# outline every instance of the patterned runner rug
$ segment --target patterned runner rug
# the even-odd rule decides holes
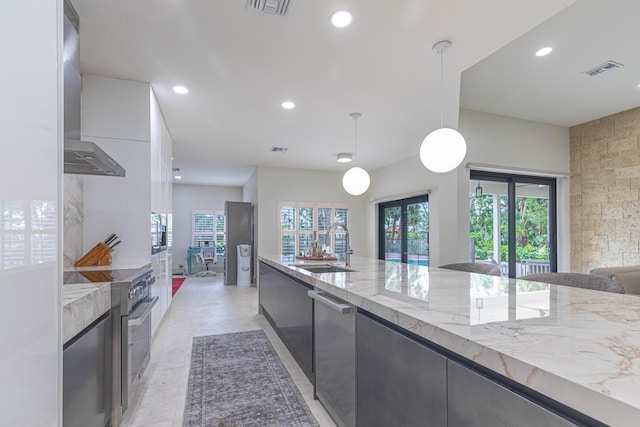
[[[175,294],[182,285],[186,278],[172,278],[172,296],[175,295]]]
[[[192,355],[183,425],[187,427],[222,426],[226,427],[273,426],[291,426],[318,427],[317,423],[292,379],[262,330],[198,337],[193,338]]]

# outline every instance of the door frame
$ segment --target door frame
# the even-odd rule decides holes
[[[429,203],[428,194],[424,194],[422,195],[414,196],[407,198],[378,203],[378,259],[385,260],[385,241],[384,218],[384,212],[386,208],[393,207],[401,207],[401,256],[400,263],[407,263],[408,259],[408,243],[406,238],[407,234],[407,206],[411,204],[420,203]],[[428,240],[428,230],[427,232],[427,242]]]
[[[557,271],[557,184],[556,178],[505,173],[486,171],[470,170],[470,181],[487,181],[502,182],[507,184],[508,236],[508,278],[516,278],[516,184],[520,183],[544,185],[549,185],[549,222],[548,226],[549,240],[549,253],[550,271],[554,272]]]

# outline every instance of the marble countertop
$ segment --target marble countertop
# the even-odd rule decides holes
[[[315,274],[280,261],[278,256],[259,256],[260,260],[319,289],[323,290],[554,399],[607,424],[618,426],[637,426],[640,418],[640,295],[617,294],[406,264],[352,256],[351,265],[353,272]]]
[[[67,284],[63,285],[63,338],[64,344],[111,308],[111,286],[110,282],[97,282],[99,283],[77,284]]]
[[[111,308],[111,283],[108,281],[103,282],[97,281],[92,283],[77,283],[63,284],[63,337],[65,343]],[[148,263],[143,265],[129,265],[125,264],[101,266],[73,267],[66,269],[64,273],[73,271],[86,272],[104,271],[108,273],[114,270],[139,269],[150,268],[152,264]],[[103,277],[109,278],[108,274]],[[100,277],[100,275],[95,275],[95,277]]]

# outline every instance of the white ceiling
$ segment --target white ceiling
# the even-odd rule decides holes
[[[462,73],[461,106],[488,112],[568,127],[640,106],[640,58],[638,44],[640,40],[640,27],[637,23],[637,18],[640,14],[640,0],[578,0],[574,4]],[[591,78],[583,72],[610,60],[621,63],[623,67]],[[544,45],[554,47],[554,52],[540,59],[531,54]]]
[[[256,165],[339,171],[351,166],[335,162],[337,154],[354,150],[354,123],[349,114],[355,111],[363,113],[358,122],[356,163],[371,171],[416,154],[425,135],[440,125],[440,57],[431,51],[431,45],[442,39],[452,40],[452,49],[444,56],[444,125],[456,126],[459,106],[568,126],[639,105],[640,58],[630,56],[640,28],[632,20],[640,13],[638,0],[486,0],[295,0],[287,18],[247,10],[245,0],[71,0],[80,16],[82,72],[151,83],[174,141],[174,167],[181,168],[182,183],[234,186],[243,185]],[[587,81],[580,71],[609,59],[624,63],[626,67]],[[351,27],[334,29],[328,21],[332,11],[345,8],[355,15]],[[543,44],[557,47],[549,57],[535,59],[532,52]],[[176,95],[170,87],[181,83],[191,90],[187,96]],[[298,104],[294,110],[283,110],[279,104],[288,98]],[[272,146],[288,147],[287,154],[269,152]]]

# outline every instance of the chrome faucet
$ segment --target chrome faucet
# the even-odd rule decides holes
[[[344,254],[345,256],[345,266],[350,268],[350,256],[353,252],[349,245],[349,232],[347,228],[344,224],[340,223],[335,223],[329,226],[325,233],[325,245],[330,237],[330,232],[338,227],[343,229],[345,233],[345,246],[346,246]]]

